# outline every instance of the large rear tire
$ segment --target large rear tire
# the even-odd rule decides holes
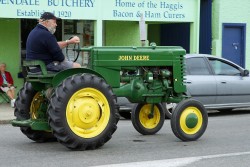
[[[37,116],[37,111],[40,106],[44,101],[43,97],[41,95],[40,97],[40,92],[35,91],[32,87],[31,83],[26,82],[19,92],[15,103],[16,107],[14,113],[15,117],[16,115],[17,120],[26,120],[31,118],[36,120]],[[56,141],[56,139],[51,132],[43,131],[39,131],[33,130],[29,127],[19,127],[23,134],[24,134],[30,139],[37,142],[41,142]]]
[[[176,106],[176,107],[172,114],[171,122],[171,126],[172,130],[176,137],[177,137],[183,141],[192,141],[196,140],[202,136],[205,131],[207,127],[208,121],[208,115],[206,110],[202,104],[196,100],[192,99],[187,99],[182,101]]]
[[[113,93],[110,86],[103,79],[91,74],[77,74],[67,78],[55,89],[55,93],[52,96],[48,110],[49,118],[49,122],[55,136],[60,143],[71,149],[76,150],[96,149],[111,139],[112,135],[117,128],[117,123],[119,119],[118,106],[116,103],[116,97]]]
[[[159,104],[154,104],[154,112],[152,116],[150,115],[151,111],[151,108],[152,104],[148,104],[138,103],[140,104],[136,104],[133,109],[131,115],[131,120],[134,127],[138,132],[144,135],[152,135],[158,132],[162,127],[164,123],[165,119],[165,111],[162,105],[163,104],[157,103]]]

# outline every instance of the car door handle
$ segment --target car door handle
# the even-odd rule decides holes
[[[224,81],[221,81],[222,84],[226,84],[228,82]]]
[[[186,84],[191,84],[193,82],[189,81],[185,81]]]

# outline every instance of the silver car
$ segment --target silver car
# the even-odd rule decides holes
[[[215,109],[219,110],[226,109],[230,109],[246,107],[250,107],[250,82],[249,71],[243,68],[228,60],[214,56],[208,55],[195,54],[186,55],[186,77],[187,95],[189,95],[203,103],[206,109]]]
[[[185,56],[186,64],[186,77],[185,83],[187,87],[187,91],[186,94],[201,102],[208,110],[212,109],[221,110],[230,110],[238,108],[250,107],[250,82],[249,71],[243,68],[228,60],[214,56],[210,55],[200,54],[188,54]],[[118,103],[121,104],[120,109],[121,116],[128,118],[130,113],[126,111],[132,110],[133,104],[129,103],[126,98],[118,98]],[[170,118],[175,104],[166,104],[166,116]]]

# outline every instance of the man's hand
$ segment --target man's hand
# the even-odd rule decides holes
[[[60,48],[62,49],[66,47],[70,44],[75,44],[80,43],[80,38],[77,36],[76,36],[72,37],[72,38],[65,41],[63,41],[57,42]]]
[[[78,36],[74,36],[74,37],[69,40],[68,39],[68,44],[73,44],[80,43],[80,38]]]

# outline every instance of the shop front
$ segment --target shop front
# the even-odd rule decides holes
[[[22,68],[22,61],[25,57],[26,41],[28,34],[37,23],[37,20],[44,11],[53,12],[56,16],[61,18],[58,22],[56,36],[58,40],[65,40],[74,35],[80,36],[81,41],[81,47],[90,46],[141,46],[141,32],[139,23],[143,18],[145,21],[145,36],[147,43],[154,42],[158,45],[182,45],[188,52],[195,53],[199,53],[199,31],[200,9],[200,0],[159,0],[155,1],[149,0],[108,0],[104,1],[100,0],[2,0],[0,3],[0,61],[6,63],[8,67],[8,71],[12,73],[16,85],[21,88],[24,81],[21,74]]]

